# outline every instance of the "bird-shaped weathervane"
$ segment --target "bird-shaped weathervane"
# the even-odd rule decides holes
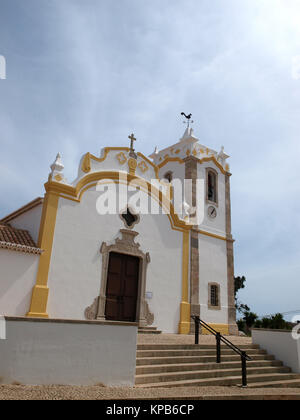
[[[187,115],[183,112],[180,114],[186,118],[186,121],[183,121],[183,123],[188,124],[188,129],[190,125],[191,124],[195,121],[191,120],[192,115],[191,113]]]

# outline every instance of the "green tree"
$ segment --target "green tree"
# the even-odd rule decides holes
[[[244,317],[243,319],[245,323],[246,329],[245,333],[249,335],[250,333],[251,328],[254,326],[258,319],[258,315],[257,314],[252,312],[247,311],[244,313]]]
[[[245,288],[245,284],[246,280],[245,276],[239,277],[241,276],[238,276],[234,278],[235,290],[235,297],[237,297],[237,294],[240,289],[244,289]]]
[[[245,288],[245,284],[246,280],[245,276],[238,276],[234,278],[235,292],[235,305],[238,312],[243,314],[246,312],[250,312],[250,310],[249,306],[243,303],[238,300],[238,293],[240,290]]]

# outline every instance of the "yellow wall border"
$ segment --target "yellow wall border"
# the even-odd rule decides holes
[[[84,173],[89,173],[91,170],[91,160],[93,160],[100,163],[105,161],[110,151],[124,151],[128,152],[131,150],[127,147],[105,147],[104,150],[103,156],[99,158],[90,153],[85,154],[82,160],[81,168]],[[177,157],[171,157],[168,155],[166,155],[164,160],[160,164],[156,165],[148,158],[140,152],[136,154],[142,159],[146,161],[154,170],[156,178],[159,179],[159,173],[160,169],[170,162],[177,162],[182,165],[185,161],[181,158]],[[220,170],[224,174],[231,175],[217,160],[214,156],[210,156],[202,158],[202,159],[195,157],[200,165],[205,162],[213,162]]]
[[[97,185],[97,181],[104,179],[110,179],[116,182],[119,180],[119,172],[100,172],[89,174],[79,181],[75,187],[50,180],[45,184],[46,194],[44,199],[42,216],[39,235],[38,246],[44,251],[40,258],[35,286],[32,293],[32,297],[28,317],[37,317],[48,318],[47,310],[48,294],[49,296],[48,279],[56,221],[59,198],[61,197],[65,199],[74,201],[79,203],[84,192]],[[183,251],[182,274],[182,288],[183,292],[181,306],[181,314],[180,331],[184,334],[188,333],[190,325],[190,305],[188,302],[188,272],[189,250],[189,230],[193,227],[188,225],[178,217],[174,210],[173,206],[170,202],[170,214],[167,214],[172,229],[178,231],[183,232]],[[129,182],[133,180],[143,181],[147,187],[148,194],[153,195],[158,201],[162,207],[166,201],[166,197],[149,183],[143,179],[133,175],[127,174],[127,179]]]
[[[84,192],[93,187],[96,186],[98,181],[105,179],[113,180],[115,182],[123,179],[119,172],[113,171],[104,171],[100,172],[93,172],[80,179],[76,186],[66,185],[52,180],[45,184],[46,191],[66,199],[80,202]],[[135,180],[146,185],[148,190],[148,194],[153,196],[163,206],[169,199],[159,190],[144,179],[132,174],[126,174],[127,181],[131,182]],[[187,225],[175,212],[173,204],[169,201],[170,213],[168,216],[171,223],[172,229],[176,230],[189,231],[192,227],[191,225]]]
[[[101,162],[105,161],[110,151],[125,151],[129,152],[131,150],[127,147],[105,147],[103,157],[99,158],[95,156],[90,153],[86,153],[83,158],[81,168],[83,172],[88,173],[91,171],[91,160],[93,160],[101,163]]]
[[[208,325],[214,329],[218,332],[219,332],[223,335],[229,335],[229,325],[227,324],[217,324],[209,323]],[[205,335],[209,335],[211,334],[209,331],[202,327],[201,332],[201,334]]]
[[[49,292],[48,285],[48,277],[51,258],[54,234],[55,228],[59,197],[57,194],[52,194],[51,192],[47,192],[44,199],[42,216],[39,235],[38,246],[45,251],[43,253],[40,257],[35,287],[33,288],[31,303],[29,312],[27,314],[28,317],[37,317],[48,318],[47,309],[48,296]]]
[[[185,231],[183,234],[182,259],[182,298],[180,306],[180,317],[179,330],[179,334],[189,334],[190,330],[190,315],[191,313],[189,299],[189,239],[189,231]]]
[[[227,170],[224,170],[223,166],[220,164],[214,156],[208,156],[210,157],[205,157],[201,159],[196,157],[194,157],[200,165],[201,164],[205,162],[213,162],[220,170],[224,175],[229,174]],[[177,163],[182,164],[186,161],[181,158],[177,157],[166,157],[161,163],[156,166],[157,170],[157,176],[160,169],[170,162],[179,162]]]

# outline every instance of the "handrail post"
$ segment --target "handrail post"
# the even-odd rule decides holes
[[[216,341],[217,351],[216,349],[217,358],[216,363],[221,363],[221,335],[219,331],[216,335]]]
[[[200,320],[199,316],[194,316],[195,326],[195,344],[198,345],[199,343],[199,330]]]
[[[242,369],[242,387],[247,387],[247,367],[246,365],[247,361],[246,356],[247,356],[245,351],[242,351],[241,355]]]

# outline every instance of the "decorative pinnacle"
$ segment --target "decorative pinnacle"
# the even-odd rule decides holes
[[[60,153],[58,153],[54,162],[51,166],[52,173],[56,172],[62,172],[64,168],[64,166],[62,162]]]

